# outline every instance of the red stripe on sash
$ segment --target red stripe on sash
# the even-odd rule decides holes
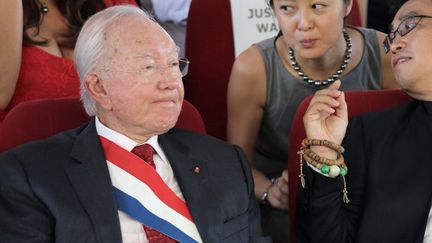
[[[187,207],[185,202],[176,195],[165,183],[155,169],[154,169],[140,158],[134,154],[122,148],[104,137],[99,136],[107,160],[114,164],[135,177],[147,185],[156,195],[159,199],[174,210],[181,214],[192,222],[193,222],[192,217]]]

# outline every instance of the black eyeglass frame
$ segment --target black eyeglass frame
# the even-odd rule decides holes
[[[189,67],[190,61],[185,57],[181,57],[183,58],[179,58],[179,68],[181,72],[182,76],[183,77],[187,75]]]
[[[420,21],[424,18],[432,18],[432,16],[424,15],[413,15],[405,18],[401,21],[395,31],[389,33],[384,40],[382,44],[383,44],[384,50],[386,54],[390,51],[391,43],[392,45],[393,41],[396,37],[396,33],[397,33],[402,37],[406,35],[416,28]],[[401,32],[401,27],[403,23],[404,25],[406,21],[410,19],[416,19],[414,18],[418,18],[418,21],[416,21],[414,27],[410,28],[411,29],[406,28],[406,32]]]

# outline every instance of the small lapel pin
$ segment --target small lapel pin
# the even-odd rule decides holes
[[[196,165],[193,169],[193,172],[196,174],[200,173],[200,168],[197,166]]]

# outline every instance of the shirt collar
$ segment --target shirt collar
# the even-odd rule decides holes
[[[97,116],[96,118],[95,116],[95,122],[96,128],[98,135],[102,136],[108,139],[127,151],[132,151],[133,148],[138,145],[141,145],[128,137],[108,127],[101,123]],[[156,135],[151,137],[146,141],[141,144],[149,144],[155,149],[156,153],[162,157],[162,159],[166,160],[166,159],[162,150],[158,142],[158,135]]]

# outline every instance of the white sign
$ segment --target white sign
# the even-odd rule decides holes
[[[235,54],[237,56],[243,51],[255,43],[260,41],[277,35],[279,29],[277,25],[277,21],[274,15],[273,11],[267,3],[269,0],[230,0],[231,4],[232,21],[233,25]]]

